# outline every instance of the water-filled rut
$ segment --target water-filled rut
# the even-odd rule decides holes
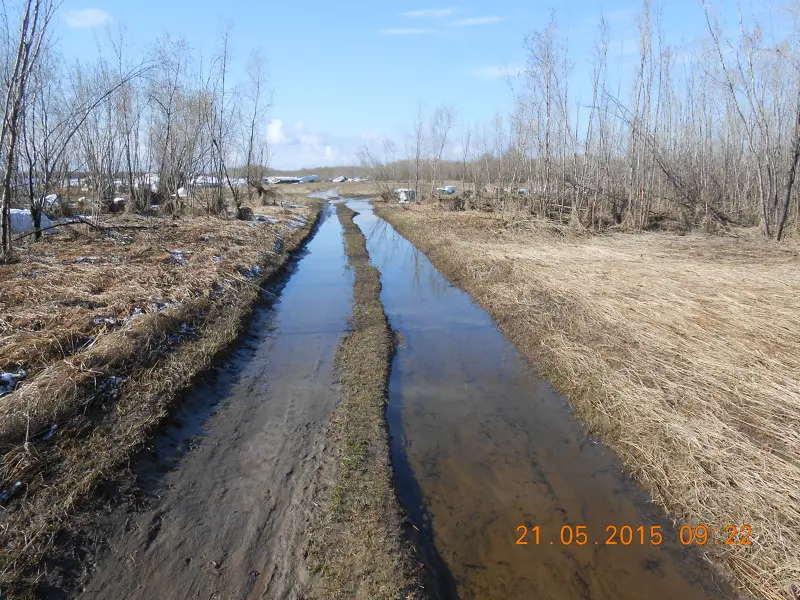
[[[625,475],[617,457],[587,437],[564,400],[542,381],[494,324],[489,315],[439,273],[428,259],[374,213],[368,202],[352,201],[348,205],[361,213],[355,220],[366,235],[372,262],[381,272],[385,313],[402,341],[391,369],[388,414],[398,492],[414,524],[420,528],[423,553],[436,572],[440,596],[479,599],[630,600],[647,598],[693,600],[728,597],[724,584],[718,583],[695,549],[681,545],[677,531]]]
[[[141,599],[220,598],[303,598],[308,574],[301,569],[312,514],[318,510],[313,498],[330,453],[324,431],[338,397],[333,359],[340,338],[346,330],[352,295],[352,276],[346,267],[341,228],[333,206],[326,205],[317,231],[280,281],[264,290],[266,301],[257,308],[246,334],[235,345],[230,356],[194,385],[170,426],[152,442],[153,452],[140,458],[134,468],[152,499],[145,510],[116,515],[107,550],[98,558],[95,570],[81,597]]]

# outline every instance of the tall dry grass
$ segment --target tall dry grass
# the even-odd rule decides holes
[[[722,532],[727,524],[752,526],[754,546],[709,545],[702,549],[711,559],[724,567],[739,586],[757,597],[772,600],[795,598],[800,582],[800,258],[797,244],[777,245],[749,237],[678,236],[663,234],[581,236],[528,222],[512,231],[491,214],[439,212],[429,206],[410,209],[387,208],[380,210],[406,237],[430,253],[433,263],[475,296],[507,333],[569,398],[579,418],[619,454],[632,473],[675,520]]]

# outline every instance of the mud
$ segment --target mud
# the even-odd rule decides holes
[[[381,271],[382,299],[391,325],[402,341],[392,366],[388,413],[398,494],[420,533],[419,540],[438,573],[439,597],[470,599],[636,600],[648,598],[684,600],[732,598],[729,589],[704,562],[698,548],[682,546],[676,529],[627,476],[616,456],[587,437],[564,400],[540,379],[482,309],[440,275],[427,258],[374,214],[367,202],[355,201],[347,204],[361,213],[355,220],[365,233],[373,264]],[[645,542],[606,544],[610,526],[620,527],[646,527]],[[529,532],[526,545],[517,545],[519,527],[540,527],[540,542]],[[588,534],[586,545],[562,543],[579,530]],[[662,541],[656,545],[649,543],[651,526],[661,527]]]
[[[325,205],[321,226],[284,279],[264,291],[267,301],[256,310],[249,329],[226,360],[194,386],[172,424],[154,440],[151,453],[141,457],[134,466],[141,487],[151,496],[144,510],[117,511],[107,544],[79,598],[298,598],[303,596],[313,578],[303,566],[311,525],[319,510],[318,495],[330,482],[325,430],[338,395],[332,360],[350,312],[353,278],[346,268],[341,229],[333,206]]]

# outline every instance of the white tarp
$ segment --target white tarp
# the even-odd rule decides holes
[[[10,209],[11,227],[13,233],[26,233],[34,230],[33,222],[30,210],[26,209]],[[47,216],[42,213],[40,226],[43,228],[49,227],[53,225],[52,221]]]

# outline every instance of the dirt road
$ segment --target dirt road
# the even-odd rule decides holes
[[[380,271],[381,299],[401,343],[392,366],[387,410],[395,485],[411,521],[419,530],[421,555],[438,579],[426,589],[441,599],[640,600],[646,598],[682,600],[726,600],[733,597],[695,550],[679,544],[677,531],[625,475],[617,457],[588,438],[564,401],[535,373],[487,315],[465,293],[449,284],[424,256],[375,215],[367,202],[350,202],[360,213],[353,221],[365,233],[371,264]],[[80,597],[89,599],[290,598],[396,598],[396,589],[377,585],[378,593],[356,595],[356,581],[376,571],[359,560],[360,571],[346,562],[310,563],[309,535],[320,535],[319,517],[347,485],[335,487],[338,456],[362,456],[368,440],[339,442],[327,429],[340,394],[333,361],[353,304],[353,274],[347,270],[341,228],[331,204],[326,206],[321,227],[283,282],[266,292],[274,300],[257,310],[249,330],[226,361],[193,388],[171,427],[154,441],[152,454],[135,464],[140,484],[151,497],[144,510],[117,510],[108,543]],[[387,532],[379,528],[375,535],[343,537],[337,547],[346,558],[380,552],[375,541]],[[367,494],[353,493],[337,503],[350,508],[339,524],[372,519]],[[648,531],[642,542],[609,541],[609,528]],[[319,593],[319,580],[306,565],[342,580],[335,594]],[[388,571],[399,568],[392,552],[384,554]],[[354,467],[349,481],[364,479],[365,470]],[[358,412],[352,421],[364,422],[365,412]],[[396,534],[401,528],[396,521],[387,531]],[[519,545],[521,527],[528,543]],[[386,456],[375,460],[386,468]]]
[[[340,224],[328,206],[319,229],[288,277],[266,293],[279,298],[256,312],[248,333],[217,371],[194,387],[171,427],[154,441],[152,456],[143,458],[135,468],[143,486],[154,494],[147,510],[126,514],[120,510],[107,546],[80,598],[298,598],[308,584],[308,574],[297,569],[307,544],[307,523],[318,507],[314,500],[326,480],[326,451],[324,429],[338,396],[331,362],[350,310],[352,278],[345,268]]]

